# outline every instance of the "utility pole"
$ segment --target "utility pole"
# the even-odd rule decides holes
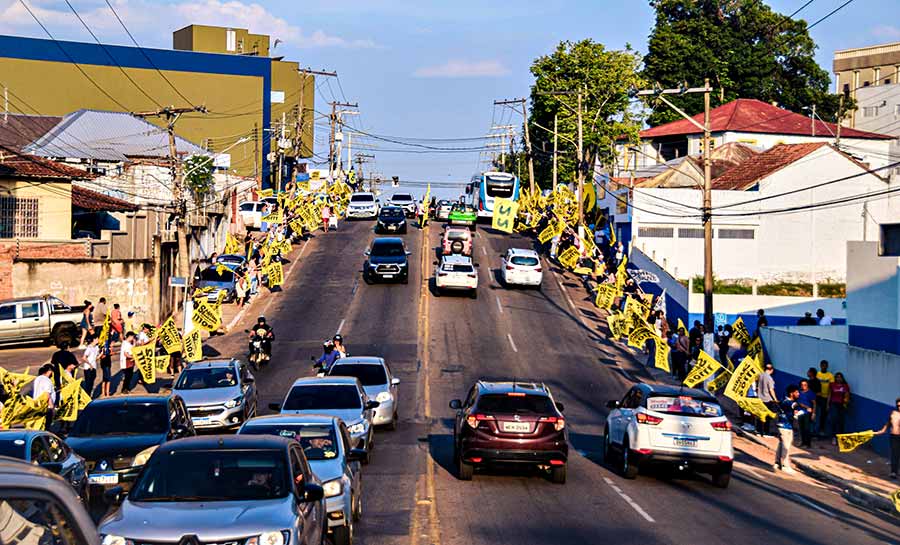
[[[360,185],[364,179],[363,173],[363,169],[362,165],[369,162],[369,159],[374,159],[376,155],[361,153],[356,153],[357,171],[357,180]]]
[[[301,80],[298,117],[297,116],[295,135],[295,148],[297,154],[303,156],[303,139],[304,125],[303,116],[307,110],[311,111],[315,108],[304,108],[304,100],[306,80],[306,76],[338,77],[337,71],[331,71],[315,70],[308,68],[301,68],[297,70],[301,77]]]
[[[336,144],[336,127],[341,124],[341,114],[346,112],[337,110],[338,107],[357,108],[359,104],[353,103],[331,102],[330,127],[329,166],[329,177],[333,178],[334,172],[338,161],[343,160],[337,155]]]
[[[703,154],[704,176],[702,218],[704,231],[704,326],[707,334],[712,334],[714,330],[712,238],[711,197],[711,178],[710,105],[711,90],[708,77],[704,83],[704,87],[698,88],[655,89],[637,91],[631,94],[635,96],[652,96],[666,104],[698,128],[703,131]],[[704,93],[704,124],[700,123],[666,98],[665,95],[681,95],[695,93]]]
[[[501,139],[501,143],[497,146],[488,146],[491,147],[498,147],[500,150],[500,166],[501,170],[505,168],[505,152],[507,144],[506,138],[511,138],[515,135],[513,131],[514,127],[513,125],[495,125],[491,127],[491,131],[504,131],[497,134],[493,134],[488,136]],[[510,148],[513,146],[510,142]]]
[[[557,158],[558,150],[558,114],[554,114],[554,128],[553,132],[554,138],[553,143],[552,184],[552,188],[555,195],[557,188],[557,166],[558,156]]]
[[[580,88],[577,95],[577,131],[578,139],[577,143],[578,165],[577,171],[578,189],[577,197],[578,207],[578,225],[580,230],[583,223],[583,214],[584,176],[585,164],[583,146],[583,128],[582,101],[583,93]]]
[[[254,145],[254,174],[256,181],[257,190],[262,190],[262,185],[261,172],[259,166],[259,128],[257,123],[254,123],[253,135]]]
[[[840,144],[841,126],[842,128],[843,114],[844,96],[845,95],[841,94],[839,100],[839,106],[837,120],[836,134],[835,143],[835,147],[839,148]]]
[[[527,103],[525,98],[517,98],[517,99],[494,101],[494,106],[501,105],[521,104],[523,118],[526,153],[528,160],[528,168],[530,185],[530,189],[533,194],[535,186],[532,151],[530,141],[527,113]]]
[[[207,110],[205,106],[196,106],[188,108],[176,108],[171,106],[148,112],[132,113],[137,117],[145,118],[150,117],[165,118],[169,144],[169,153],[173,171],[173,204],[177,233],[178,255],[176,266],[176,275],[186,278],[189,274],[189,247],[188,240],[189,234],[186,223],[186,207],[182,175],[181,163],[177,155],[176,137],[174,129],[176,123],[182,114],[197,112],[206,114]]]

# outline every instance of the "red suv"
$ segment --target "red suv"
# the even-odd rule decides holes
[[[568,451],[568,439],[562,404],[554,401],[548,387],[542,383],[510,381],[490,381],[480,380],[470,390],[465,402],[457,399],[450,402],[450,408],[456,410],[454,433],[454,460],[457,465],[459,480],[471,480],[475,466],[498,464],[531,464],[549,471],[552,481],[561,485],[565,482]]]

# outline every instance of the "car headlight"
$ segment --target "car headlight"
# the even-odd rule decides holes
[[[377,394],[376,399],[379,403],[384,403],[388,402],[392,400],[392,396],[390,392],[385,391]]]
[[[158,447],[158,445],[154,445],[149,447],[138,453],[135,457],[132,462],[131,467],[138,467],[142,466],[146,464],[150,457],[155,451]],[[111,544],[114,545],[123,545],[121,544]]]
[[[366,430],[366,422],[367,421],[363,420],[349,426],[348,430],[351,434],[355,434],[362,433]]]
[[[245,545],[287,545],[289,537],[288,531],[274,531],[272,532],[266,532],[257,536],[251,537],[246,540]]]
[[[230,409],[235,407],[241,404],[243,400],[243,396],[239,396],[235,398],[230,400],[225,403],[225,407]]]
[[[126,537],[111,534],[101,535],[101,545],[133,545],[133,541],[125,538]]]
[[[323,484],[324,497],[328,498],[338,496],[342,494],[343,488],[342,483],[340,479],[336,479]]]

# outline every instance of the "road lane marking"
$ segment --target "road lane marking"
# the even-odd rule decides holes
[[[789,496],[822,513],[830,517],[834,518],[837,516],[832,512],[827,510],[813,502],[798,494],[790,493]]]
[[[611,479],[604,477],[604,481],[639,514],[648,522],[655,523],[655,520],[638,504],[627,494],[622,491]]]
[[[487,256],[487,252],[484,246],[481,246],[481,249],[484,255]]]
[[[342,319],[337,329],[336,334],[337,335],[341,334],[342,329],[345,323],[345,319]]]
[[[502,314],[504,312],[501,304],[499,298],[499,296],[495,296],[495,298],[499,312]]]
[[[507,337],[512,349],[513,349],[514,352],[518,352],[517,348],[511,336],[511,334],[507,334]]]

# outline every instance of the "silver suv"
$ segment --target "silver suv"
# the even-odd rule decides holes
[[[230,429],[239,427],[243,422],[257,414],[257,391],[253,376],[244,362],[236,359],[228,360],[210,360],[187,364],[172,389],[184,400],[195,429]]]
[[[395,430],[398,424],[398,387],[400,380],[392,375],[390,368],[383,358],[377,357],[348,357],[337,360],[328,371],[328,376],[334,377],[341,376],[356,377],[360,381],[367,396],[380,404],[374,412],[373,423],[376,426],[386,425]]]

